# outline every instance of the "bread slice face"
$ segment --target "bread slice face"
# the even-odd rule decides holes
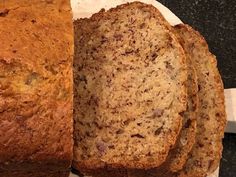
[[[181,130],[178,139],[174,148],[170,151],[166,160],[160,167],[149,170],[128,170],[128,177],[167,177],[174,176],[177,171],[181,170],[187,161],[188,155],[192,148],[195,142],[197,119],[199,99],[198,96],[198,88],[197,77],[195,69],[193,66],[189,53],[185,52],[187,64],[188,72],[188,79],[186,83],[187,87],[187,110],[184,112],[182,129]]]
[[[175,27],[176,31],[181,38],[180,42],[185,50],[189,53],[194,67],[195,67],[198,79],[198,85],[199,89],[198,93],[199,97],[199,109],[197,121],[197,128],[196,141],[186,163],[184,168],[179,172],[178,176],[205,176],[215,171],[219,164],[221,158],[222,150],[222,139],[224,134],[224,130],[226,122],[226,116],[224,102],[224,90],[222,81],[219,73],[217,67],[217,62],[215,56],[209,52],[209,49],[207,43],[203,37],[196,31],[187,25],[179,25]]]
[[[195,139],[197,127],[197,119],[199,103],[198,91],[198,87],[197,76],[195,68],[193,65],[191,58],[188,52],[186,50],[185,52],[186,58],[187,63],[188,79],[186,83],[187,87],[187,110],[184,112],[183,123],[178,140],[174,149],[169,153],[166,164],[166,169],[171,172],[175,172],[181,170],[186,162],[189,153],[192,149],[193,146],[195,142]],[[180,41],[178,34],[177,37]]]
[[[107,166],[117,168],[148,168],[157,167],[164,162],[170,149],[174,146],[180,130],[182,126],[182,114],[186,109],[186,88],[187,72],[186,59],[182,48],[174,34],[171,32],[171,28],[157,9],[152,6],[136,2],[122,5],[110,10],[106,12],[103,10],[88,19],[80,19],[74,22],[75,30],[74,86],[74,133],[75,141],[73,166],[80,170],[102,168]]]
[[[199,102],[198,93],[198,88],[197,77],[195,69],[193,65],[190,57],[188,53],[186,52],[187,63],[188,71],[188,79],[186,83],[187,87],[187,110],[184,112],[182,129],[181,130],[177,141],[175,146],[173,150],[170,151],[166,160],[166,162],[156,171],[160,174],[162,172],[162,176],[168,172],[168,176],[169,175],[182,169],[186,162],[187,161],[189,152],[191,151],[193,146],[195,142],[195,138],[197,129],[197,122],[198,106]]]

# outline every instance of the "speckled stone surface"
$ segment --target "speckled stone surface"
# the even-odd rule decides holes
[[[163,4],[171,10],[185,23],[189,24],[197,30],[204,36],[208,43],[211,51],[213,53],[217,56],[218,63],[218,67],[222,76],[224,83],[225,88],[236,88],[236,0],[172,0],[158,0]],[[236,134],[225,134],[224,145],[223,157],[221,161],[220,172],[220,177],[236,177]]]
[[[221,162],[220,171],[220,177],[236,177],[236,134],[225,134],[225,137],[223,142],[224,146],[223,155]]]
[[[163,4],[171,10],[185,23],[189,24],[199,31],[204,36],[208,43],[211,51],[217,56],[218,66],[224,82],[225,88],[236,88],[236,0],[173,0],[158,0]]]

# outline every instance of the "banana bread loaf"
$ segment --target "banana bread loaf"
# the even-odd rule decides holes
[[[55,172],[47,171],[39,172],[33,171],[35,172],[18,171],[10,171],[0,172],[0,176],[3,177],[68,177],[70,172],[69,170],[67,171]]]
[[[19,171],[52,170],[52,171],[67,170],[71,166],[73,143],[72,136],[73,128],[72,109],[73,98],[72,93],[73,89],[72,87],[73,81],[72,76],[73,40],[72,13],[71,15],[70,0],[21,0],[19,1],[13,0],[0,1],[0,114],[0,171],[14,170]]]

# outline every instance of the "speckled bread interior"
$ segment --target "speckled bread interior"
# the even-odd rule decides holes
[[[152,6],[136,2],[119,6],[106,12],[102,11],[94,15],[88,19],[80,19],[74,22],[75,32],[74,84],[74,113],[75,129],[74,134],[75,138],[74,157],[73,166],[79,170],[94,169],[109,166],[116,168],[147,168],[156,167],[164,162],[170,149],[174,146],[180,130],[182,126],[183,115],[182,114],[186,109],[186,89],[187,71],[186,60],[183,49],[178,42],[169,25],[164,19],[158,10]]]
[[[170,151],[166,160],[160,167],[149,170],[128,170],[127,175],[125,176],[132,177],[168,177],[175,176],[175,173],[183,168],[188,158],[188,155],[192,148],[195,142],[195,138],[197,129],[196,125],[197,121],[198,109],[199,100],[198,95],[198,87],[196,71],[192,63],[190,56],[186,50],[185,52],[186,58],[187,63],[188,79],[186,83],[187,87],[187,109],[184,113],[183,122],[182,128],[174,148]],[[178,35],[178,40],[180,40]],[[115,173],[118,174],[118,172]]]
[[[197,128],[196,141],[186,163],[184,168],[180,171],[178,176],[184,177],[193,176],[200,177],[204,177],[214,172],[219,165],[222,153],[222,139],[224,135],[224,130],[226,122],[226,117],[224,101],[224,90],[222,81],[219,72],[217,68],[217,64],[216,57],[210,53],[207,43],[203,37],[196,31],[188,25],[179,25],[175,27],[175,29],[181,39],[180,41],[183,47],[189,54],[191,58],[192,63],[196,70],[198,81],[198,85],[199,105],[199,109],[197,121]]]

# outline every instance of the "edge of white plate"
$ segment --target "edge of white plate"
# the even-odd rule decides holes
[[[226,89],[224,90],[225,98],[225,102],[227,118],[227,125],[225,131],[225,132],[230,133],[236,133],[236,88],[232,88],[230,89]]]

